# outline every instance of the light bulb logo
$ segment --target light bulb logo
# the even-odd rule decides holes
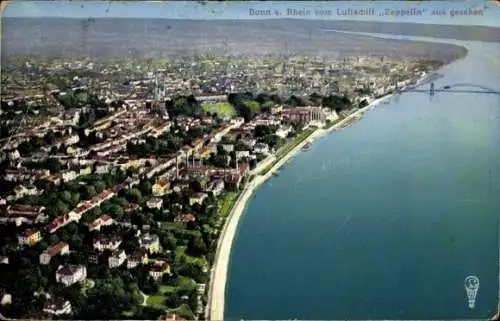
[[[479,278],[475,276],[468,276],[467,278],[466,276],[464,283],[467,296],[468,300],[468,304],[469,308],[473,309],[475,307],[475,303],[477,294],[479,287]]]

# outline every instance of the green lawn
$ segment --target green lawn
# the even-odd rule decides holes
[[[175,291],[175,287],[173,286],[161,285],[159,291],[159,292],[163,294],[170,293]]]
[[[177,257],[184,256],[185,254],[186,246],[177,246],[175,252],[175,256]]]
[[[165,300],[165,296],[163,294],[159,293],[148,297],[147,301],[147,305],[150,306],[160,309],[166,309],[166,307],[164,304]]]
[[[178,279],[177,285],[180,287],[181,286],[187,285],[191,285],[195,284],[195,281],[192,279],[188,277],[183,276],[179,276]]]
[[[327,121],[324,127],[324,129],[328,129],[332,127],[344,119],[344,117],[339,117],[339,118],[333,121]]]
[[[187,254],[185,254],[186,246],[177,246],[176,248],[175,255],[177,258],[180,257],[184,257],[188,263],[195,263],[201,266],[208,266],[208,262],[207,262],[206,258],[202,257],[203,258],[194,257]]]
[[[87,279],[82,282],[82,287],[81,289],[82,293],[86,295],[87,291],[92,288],[95,284],[95,282],[94,281],[90,279]]]
[[[158,292],[156,294],[149,296],[146,302],[148,306],[154,307],[154,308],[166,310],[166,306],[164,305],[165,301],[165,296],[166,294],[174,292],[176,288],[173,286],[161,285]]]
[[[234,203],[238,196],[238,193],[234,191],[229,191],[221,198],[220,205],[220,213],[222,217],[226,217],[230,212],[234,204]]]
[[[132,317],[134,315],[134,311],[132,310],[128,310],[130,311],[123,311],[122,314],[126,317]]]
[[[233,106],[228,103],[220,103],[212,104],[202,103],[201,106],[204,111],[212,113],[216,113],[220,116],[225,117],[232,117],[236,115],[236,112]]]

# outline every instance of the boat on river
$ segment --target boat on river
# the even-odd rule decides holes
[[[301,149],[303,151],[308,151],[312,149],[312,142],[308,141]]]

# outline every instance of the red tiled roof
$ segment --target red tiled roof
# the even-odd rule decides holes
[[[46,229],[47,231],[56,230],[63,225],[66,224],[69,219],[69,216],[67,215],[63,215],[65,216],[59,216],[54,219],[51,223],[46,226]]]
[[[167,262],[163,261],[157,261],[151,266],[151,270],[157,272],[162,272],[170,265]]]
[[[35,216],[39,215],[39,214],[42,210],[42,206],[28,205],[14,204],[8,208],[8,213],[11,215]]]
[[[61,268],[56,272],[59,274],[68,275],[72,275],[76,273],[81,267],[80,266],[72,265],[67,265]]]
[[[126,188],[127,184],[125,183],[122,183],[115,185],[111,187],[111,191],[114,193],[117,193],[123,189]],[[109,192],[106,196],[103,196],[103,198],[107,196],[108,194],[109,196]]]
[[[100,216],[101,221],[105,222],[109,220],[113,220],[112,219],[109,215],[105,214],[104,214]]]
[[[48,248],[45,252],[47,254],[51,257],[52,257],[58,254],[64,247],[68,246],[68,244],[62,241],[61,241],[56,244]]]
[[[53,232],[58,229],[59,226],[58,225],[56,222],[52,222],[48,224],[45,228],[46,231],[50,231]]]
[[[180,214],[182,215],[178,215],[174,218],[174,222],[182,222],[186,223],[187,222],[191,222],[196,220],[195,216],[191,214]]]
[[[146,254],[144,251],[136,251],[129,255],[128,256],[128,260],[131,261],[142,261],[144,258]]]
[[[101,236],[97,236],[94,240],[94,243],[98,242],[101,243],[105,244],[116,243],[121,242],[121,238],[117,236],[109,236],[99,235]]]
[[[158,203],[162,201],[162,199],[160,198],[151,198],[149,199],[148,199],[147,203]]]
[[[99,218],[97,219],[92,222],[88,224],[88,227],[91,229],[96,228],[96,227],[101,225],[102,223],[100,219]]]
[[[89,208],[90,206],[86,204],[82,205],[78,207],[73,211],[77,214],[78,214],[83,212]]]
[[[26,238],[31,236],[40,231],[37,229],[28,229],[23,232],[23,237],[25,237]]]
[[[134,211],[138,209],[140,206],[138,204],[132,203],[130,204],[129,204],[126,210],[126,212]]]
[[[117,257],[119,257],[122,253],[126,253],[125,252],[122,248],[121,250],[119,249],[114,251],[113,251],[111,255],[116,258]]]

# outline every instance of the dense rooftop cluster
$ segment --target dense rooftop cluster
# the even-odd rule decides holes
[[[267,61],[217,61],[171,62],[154,71],[143,65],[103,65],[92,62],[56,62],[36,64],[33,60],[24,61],[23,66],[3,76],[7,83],[2,94],[0,209],[0,313],[9,317],[56,318],[67,315],[74,319],[115,319],[126,318],[171,320],[204,319],[209,278],[222,225],[240,191],[263,167],[307,128],[327,126],[370,102],[374,98],[411,83],[436,65],[422,62],[391,62],[366,58],[343,62]],[[158,87],[165,97],[158,98]]]

